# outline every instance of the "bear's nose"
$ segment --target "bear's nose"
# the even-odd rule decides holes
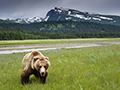
[[[41,72],[42,75],[44,75],[44,72]]]

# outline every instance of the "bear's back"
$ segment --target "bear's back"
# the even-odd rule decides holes
[[[24,57],[22,61],[22,67],[24,70],[25,66],[29,66],[31,61],[31,55],[30,57],[31,53],[27,53]]]

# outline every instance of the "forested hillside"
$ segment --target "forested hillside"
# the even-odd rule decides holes
[[[52,33],[47,32],[31,31],[22,30],[16,29],[18,30],[14,29],[9,29],[11,30],[5,29],[0,29],[0,40],[18,40],[33,39],[60,39],[69,38],[67,39],[72,38],[116,38],[120,37],[120,32],[99,32],[83,33],[79,32],[73,33],[68,33],[70,32],[65,33],[59,32],[61,33],[55,32],[50,32]]]
[[[16,40],[33,39],[53,39],[70,38],[113,38],[120,37],[120,26],[111,25],[105,24],[93,23],[84,21],[79,22],[69,21],[50,21],[46,22],[34,23],[29,24],[25,24],[11,23],[0,23],[0,40]]]
[[[69,33],[67,32],[71,33],[82,32],[80,33],[89,32],[120,32],[120,26],[111,25],[107,24],[103,24],[90,22],[84,21],[77,22],[73,21],[46,21],[48,22],[33,23],[29,24],[25,24],[11,23],[0,23],[0,29],[4,28],[5,29],[17,29],[22,30],[33,31],[48,32],[56,32]]]

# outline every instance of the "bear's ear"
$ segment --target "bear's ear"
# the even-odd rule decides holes
[[[47,60],[49,60],[49,58],[47,57],[44,58]]]
[[[48,64],[48,68],[50,66],[50,62],[48,61],[47,60]]]
[[[45,57],[46,60],[48,64],[48,68],[50,65],[49,58],[47,57]]]
[[[37,59],[38,61],[38,57],[33,57],[32,61],[31,62],[31,68],[34,69],[34,64]]]

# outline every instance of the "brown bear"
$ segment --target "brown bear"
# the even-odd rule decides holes
[[[29,76],[32,74],[34,74],[36,78],[40,80],[42,82],[40,83],[45,83],[46,79],[46,78],[48,75],[48,71],[47,70],[50,65],[49,58],[44,56],[43,54],[38,51],[32,51],[31,53],[27,53],[24,57],[22,61],[22,69],[23,69],[21,73],[21,84],[23,85],[29,82]]]

